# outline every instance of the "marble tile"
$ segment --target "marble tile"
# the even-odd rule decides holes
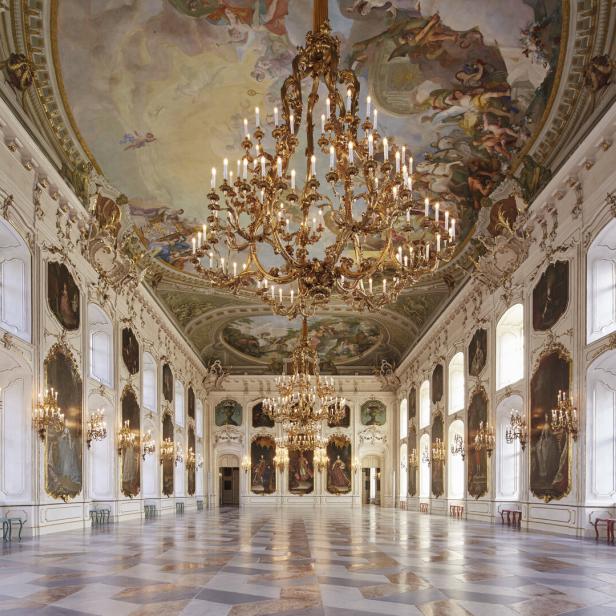
[[[69,532],[3,546],[0,552],[0,615],[19,614],[142,616],[266,616],[354,616],[388,614],[394,616],[550,616],[562,614],[585,616],[616,614],[616,561],[613,547],[590,541],[515,531],[500,526],[369,507],[362,509],[225,510],[187,513],[180,517],[166,516],[146,522],[128,521],[102,529]]]

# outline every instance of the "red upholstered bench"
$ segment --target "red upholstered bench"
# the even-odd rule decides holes
[[[504,524],[505,520],[504,516],[507,515],[507,526],[513,525],[519,527],[521,526],[522,516],[522,512],[518,510],[502,509],[500,512],[502,524]]]
[[[463,516],[464,510],[464,506],[458,505],[450,505],[450,515],[451,517],[462,518]]]
[[[614,544],[614,528],[616,521],[616,519],[612,518],[603,518],[597,517],[593,523],[595,530],[596,536],[596,540],[599,540],[599,524],[606,524],[607,542]]]

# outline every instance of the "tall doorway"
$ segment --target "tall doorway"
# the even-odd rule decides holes
[[[239,467],[221,467],[219,470],[219,506],[239,506]]]
[[[232,454],[222,454],[217,459],[217,463],[219,480],[218,493],[218,502],[221,507],[228,507],[239,506],[240,502],[240,489],[239,456]]]
[[[379,456],[365,456],[362,462],[362,504],[366,505],[370,504],[381,505],[381,462]]]

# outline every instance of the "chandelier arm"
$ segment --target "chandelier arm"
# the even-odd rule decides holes
[[[250,252],[253,257],[253,261],[258,271],[263,277],[270,281],[275,282],[279,284],[283,284],[291,282],[296,279],[293,275],[283,276],[276,276],[271,274],[265,267],[260,260],[256,253],[256,246],[251,244]]]
[[[318,75],[313,76],[311,92],[308,96],[307,106],[306,121],[307,144],[305,153],[306,155],[306,173],[307,177],[311,177],[311,158],[314,154],[314,128],[313,115],[314,107],[319,100],[318,91],[320,80]]]

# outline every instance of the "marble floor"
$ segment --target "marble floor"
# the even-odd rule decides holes
[[[0,554],[0,614],[65,615],[93,614],[117,616],[131,615],[288,616],[414,615],[543,616],[566,614],[579,616],[616,614],[616,547],[588,540],[550,536],[493,525],[372,507],[353,510],[332,509],[232,510],[198,512],[45,536],[39,539],[3,545]]]

